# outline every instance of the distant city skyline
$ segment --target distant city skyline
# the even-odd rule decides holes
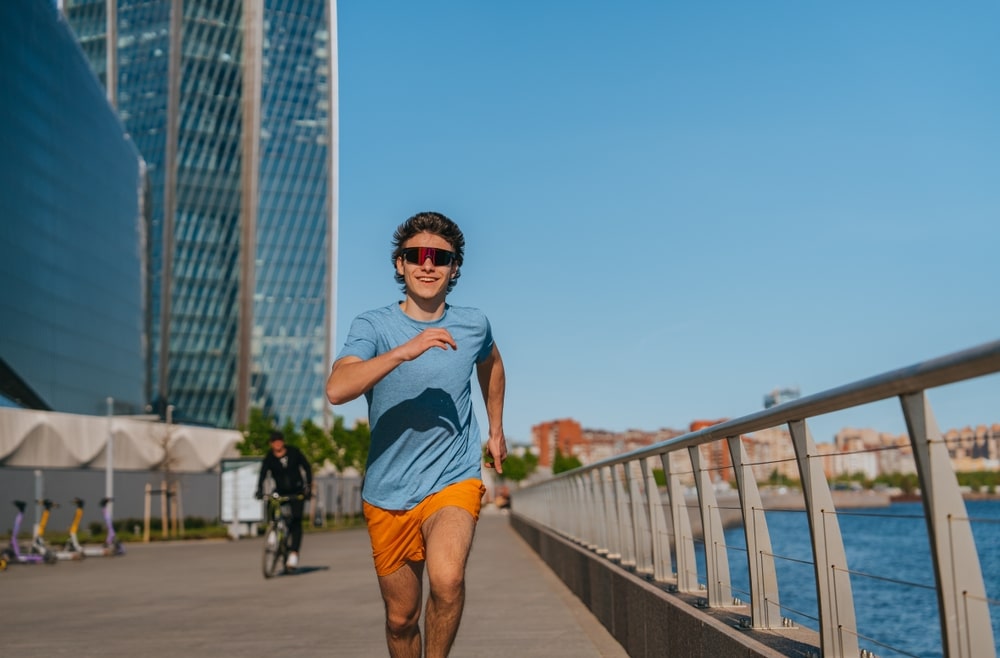
[[[577,457],[583,465],[592,464],[682,436],[686,433],[726,421],[693,421],[687,429],[662,428],[652,432],[637,430],[614,432],[583,427],[571,417],[542,422],[533,427],[531,444],[527,446],[538,458],[539,467],[551,468],[557,448],[562,455]],[[862,473],[870,480],[884,474],[898,473],[907,474],[917,473],[909,435],[883,432],[870,428],[843,428],[836,435],[833,442],[817,444],[827,477],[847,476]],[[956,471],[1000,471],[1000,422],[991,424],[942,429],[942,436]],[[742,435],[749,462],[759,482],[765,480],[775,473],[790,479],[798,479],[799,473],[790,433],[786,427],[775,427]],[[733,468],[727,452],[720,449],[720,441],[703,446],[704,469],[722,472]],[[684,461],[684,451],[675,451],[671,459]],[[688,470],[690,465],[678,464],[681,472]]]

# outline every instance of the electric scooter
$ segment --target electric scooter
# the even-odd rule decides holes
[[[84,553],[73,551],[60,551],[52,548],[44,536],[47,525],[52,509],[57,508],[58,504],[49,499],[45,499],[41,501],[43,507],[43,511],[37,528],[34,534],[31,548],[33,554],[44,555],[52,552],[59,560],[75,560],[82,559]]]
[[[110,513],[107,505],[113,499],[105,497],[101,501],[102,513],[107,530],[107,535],[104,543],[98,546],[89,546],[81,545],[77,536],[77,531],[83,515],[84,500],[78,498],[74,498],[77,508],[65,548],[66,552],[78,553],[82,556],[92,557],[116,556],[125,554],[124,546],[117,538],[110,517]]]
[[[3,555],[6,562],[13,564],[38,564],[42,563],[49,564],[54,564],[58,561],[53,551],[49,551],[42,553],[35,553],[28,551],[22,552],[17,540],[18,535],[23,518],[26,505],[25,501],[14,501],[14,504],[18,510],[11,535],[9,547],[3,549]]]
[[[42,505],[42,513],[38,524],[34,529],[32,539],[30,546],[30,552],[34,554],[44,555],[49,549],[44,538],[44,533],[52,508],[56,506],[54,502],[48,499],[38,500],[34,501]]]
[[[33,552],[37,554],[43,554],[47,551],[53,552],[58,560],[78,560],[84,557],[83,551],[74,550],[68,546],[62,550],[57,549],[52,547],[44,536],[51,510],[60,506],[47,498],[41,502],[43,506],[43,512],[32,545]]]

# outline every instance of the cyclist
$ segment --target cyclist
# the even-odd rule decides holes
[[[312,481],[312,472],[310,463],[303,453],[294,446],[286,445],[283,433],[273,429],[269,437],[270,452],[264,458],[257,483],[256,497],[262,500],[264,492],[263,485],[269,474],[274,483],[274,490],[278,495],[290,497],[290,531],[291,545],[286,564],[288,569],[295,569],[298,564],[298,555],[302,538],[304,501],[311,497]]]

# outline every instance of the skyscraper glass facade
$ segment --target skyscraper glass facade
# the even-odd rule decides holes
[[[152,206],[150,233],[150,396],[161,410],[169,403],[180,418],[222,426],[240,425],[253,405],[284,420],[320,419],[324,413],[323,383],[329,360],[333,266],[329,241],[336,225],[332,182],[331,117],[336,107],[331,79],[331,48],[335,47],[331,2],[315,0],[64,0],[64,11],[97,71],[117,70],[117,100],[121,115],[149,165]],[[107,51],[107,14],[117,17],[117,48]]]
[[[0,227],[0,393],[17,406],[84,414],[106,414],[110,397],[116,413],[144,412],[144,250],[145,230],[142,161],[80,51],[73,35],[50,2],[0,2]]]
[[[325,3],[308,0],[268,0],[264,5],[262,28],[260,199],[258,218],[253,362],[255,366],[252,394],[253,406],[278,408],[299,418],[317,418],[325,408],[324,383],[329,366],[327,354],[330,274],[327,219],[330,211],[330,133],[331,91],[329,50],[333,45]]]

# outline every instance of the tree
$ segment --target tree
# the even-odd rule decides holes
[[[578,468],[582,466],[582,462],[576,457],[571,454],[564,456],[558,447],[556,447],[552,468],[552,473],[556,474]]]
[[[336,471],[341,474],[349,468],[353,467],[363,474],[366,466],[370,444],[370,429],[366,422],[358,422],[353,429],[346,429],[342,416],[334,416],[334,423],[327,436],[330,448],[326,458]],[[341,477],[337,483],[337,493],[334,511],[338,523],[343,514],[344,483]]]
[[[342,473],[348,468],[353,467],[364,474],[370,447],[370,429],[367,423],[359,422],[351,430],[345,427],[343,417],[336,416],[331,430],[332,450],[330,462],[338,472]]]
[[[800,483],[797,481],[789,478],[785,475],[779,472],[778,469],[773,469],[770,475],[764,484],[775,486],[799,487]]]
[[[899,488],[905,494],[911,494],[919,488],[919,481],[916,473],[905,473],[894,472],[887,474],[881,474],[876,478],[876,482],[880,483],[884,483],[891,487]]]
[[[537,468],[539,460],[537,455],[536,455],[529,450],[526,450],[524,454],[523,458],[525,462],[527,469],[528,476],[534,473]]]
[[[537,469],[538,459],[534,454],[529,451],[525,451],[522,457],[512,453],[511,452],[503,463],[503,470],[502,474],[498,474],[498,479],[502,481],[507,480],[519,483],[528,477]],[[487,456],[486,449],[484,445],[484,456]]]
[[[258,456],[266,454],[269,449],[269,439],[271,431],[277,428],[274,417],[267,415],[260,408],[251,408],[249,420],[247,425],[239,428],[245,439],[236,445],[241,455],[248,456]]]
[[[303,448],[303,436],[293,420],[288,417],[281,429],[284,439],[286,445],[291,445],[302,450]]]
[[[328,433],[310,419],[303,420],[299,427],[289,418],[281,428],[286,444],[299,448],[315,468],[328,462],[341,474],[351,466],[364,473],[370,444],[370,430],[367,424],[359,423],[352,429],[345,428],[343,417],[334,415],[334,424]],[[277,428],[276,419],[258,408],[251,408],[248,424],[240,428],[245,438],[236,446],[241,455],[254,456],[264,455],[270,450],[269,439],[271,432]]]
[[[301,426],[301,443],[300,448],[307,459],[314,468],[321,466],[328,460],[332,460],[335,450],[332,437],[310,419],[306,419]]]

